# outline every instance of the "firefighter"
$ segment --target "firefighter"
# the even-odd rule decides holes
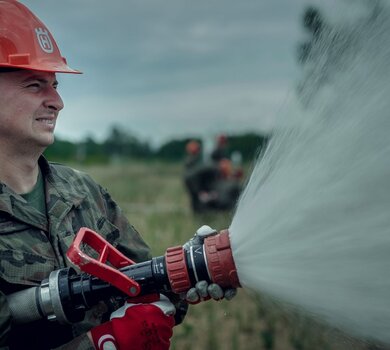
[[[240,183],[242,175],[241,173],[237,172],[235,167],[233,168],[232,160],[230,159],[228,149],[228,137],[224,134],[217,135],[215,147],[210,155],[211,160],[216,170],[216,174],[212,183],[214,196],[208,200],[208,208],[219,210],[232,210],[236,204],[238,198],[241,191],[241,187]]]
[[[39,284],[53,271],[69,266],[65,253],[80,227],[88,227],[97,232],[131,259],[137,262],[150,259],[150,250],[138,232],[128,221],[109,193],[87,175],[66,166],[49,162],[42,155],[45,149],[54,142],[54,130],[58,116],[64,105],[57,89],[56,73],[81,73],[68,66],[49,30],[27,7],[15,0],[0,0],[0,227],[0,347],[6,349],[71,349],[75,350],[112,349],[168,349],[174,323],[173,314],[180,301],[175,305],[164,297],[158,303],[133,305],[128,303],[113,313],[113,305],[107,303],[96,306],[89,311],[83,322],[64,326],[45,320],[37,321],[23,325],[14,325],[7,301],[8,294]]]
[[[198,165],[202,162],[202,157],[201,146],[199,142],[195,140],[190,140],[186,145],[186,153],[185,166],[186,170],[188,170],[192,169]]]
[[[203,161],[200,143],[197,141],[193,140],[186,143],[186,150],[187,156],[185,162],[184,183],[190,198],[192,210],[196,213],[200,213],[210,209],[210,203],[216,200],[217,194],[214,188],[219,176],[219,168],[213,163]]]
[[[225,134],[221,134],[217,136],[216,140],[215,147],[211,153],[211,158],[213,161],[218,163],[221,159],[229,158],[227,150],[228,144],[228,139],[226,135]]]

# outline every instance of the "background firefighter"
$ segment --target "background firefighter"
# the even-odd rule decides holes
[[[237,169],[233,169],[232,161],[228,157],[226,146],[227,144],[227,139],[225,135],[221,135],[218,140],[216,149],[210,154],[210,160],[203,160],[201,146],[199,142],[194,140],[187,142],[186,149],[187,156],[185,161],[184,182],[190,198],[191,206],[194,212],[198,213],[210,210],[229,210],[233,209],[241,191],[241,185],[242,171],[237,172]]]

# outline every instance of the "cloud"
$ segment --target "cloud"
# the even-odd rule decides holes
[[[210,131],[217,132],[220,128],[240,130],[255,128],[269,130],[274,123],[273,119],[296,75],[295,52],[297,42],[301,35],[300,18],[303,8],[303,0],[279,0],[269,1],[247,0],[240,1],[232,0],[150,0],[146,1],[124,0],[105,2],[94,0],[40,1],[22,0],[44,21],[53,33],[64,55],[72,67],[82,70],[86,74],[76,77],[60,76],[60,87],[66,106],[58,125],[58,134],[74,139],[90,134],[102,139],[112,123],[120,124],[155,143],[161,142],[171,136]]]

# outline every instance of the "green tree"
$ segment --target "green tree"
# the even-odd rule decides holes
[[[139,157],[146,158],[151,156],[152,154],[151,148],[147,142],[142,142],[133,135],[122,128],[118,126],[113,126],[110,131],[109,135],[103,144],[103,149],[106,154],[110,156],[129,157]]]
[[[241,135],[232,136],[234,135],[228,137],[228,153],[231,155],[235,150],[241,153],[243,161],[250,161],[254,160],[261,150],[266,146],[270,136],[266,135],[253,133],[249,133]]]

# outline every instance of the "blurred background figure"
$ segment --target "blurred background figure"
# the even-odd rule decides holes
[[[212,163],[203,163],[202,148],[200,142],[196,140],[190,140],[186,145],[186,154],[184,174],[184,183],[190,197],[192,210],[195,212],[201,212],[205,210],[205,203],[209,201],[215,194],[213,190],[214,184],[218,176],[218,169]]]
[[[224,158],[229,158],[228,153],[228,139],[226,135],[222,134],[221,134],[217,136],[214,150],[211,153],[211,159],[216,162],[217,162]]]
[[[202,162],[202,155],[200,142],[199,142],[195,140],[190,140],[186,145],[186,154],[185,165],[186,169],[189,169],[197,165]]]
[[[227,137],[221,134],[217,139],[217,143],[215,148],[211,154],[208,161],[204,161],[202,154],[202,148],[200,142],[193,140],[189,141],[186,145],[186,153],[184,177],[184,183],[189,195],[192,209],[195,213],[199,213],[211,210],[230,210],[234,208],[241,191],[241,181],[243,173],[238,153],[235,156],[235,164],[229,159],[227,149]]]

